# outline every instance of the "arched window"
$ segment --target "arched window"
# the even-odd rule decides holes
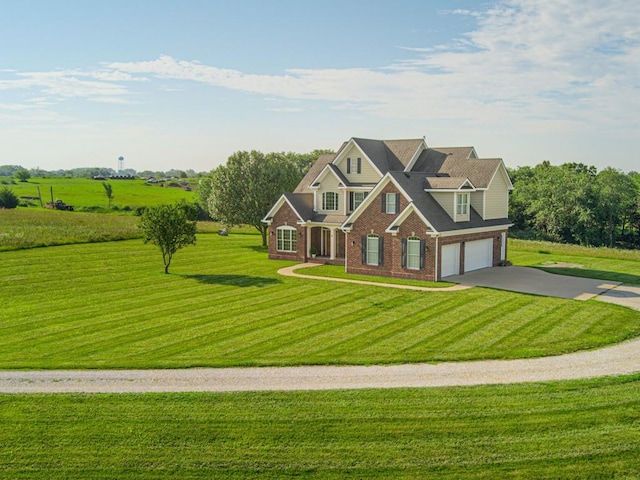
[[[276,250],[283,252],[297,252],[297,232],[295,228],[288,226],[281,226],[276,229],[277,239]]]

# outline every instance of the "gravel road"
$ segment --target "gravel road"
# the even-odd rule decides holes
[[[0,371],[0,393],[53,393],[72,392],[105,393],[180,392],[229,392],[234,391],[307,390],[457,386],[562,380],[640,373],[640,338],[614,346],[553,357],[502,361],[483,361],[433,364],[416,364],[385,366],[330,366],[198,369],[152,370],[129,370],[19,371]]]

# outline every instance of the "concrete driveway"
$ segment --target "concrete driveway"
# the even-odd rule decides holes
[[[587,300],[607,292],[619,286],[621,282],[615,282],[553,274],[534,268],[511,266],[482,269],[474,271],[461,275],[447,277],[443,280],[457,283],[467,286],[479,286],[530,294],[580,300]],[[640,294],[636,297],[640,310]],[[615,300],[611,303],[620,303]],[[614,299],[619,297],[610,297]]]

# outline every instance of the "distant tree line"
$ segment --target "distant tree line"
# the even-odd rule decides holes
[[[546,161],[534,167],[527,166],[508,170],[514,187],[510,200],[510,217],[514,224],[511,233],[514,237],[546,240],[590,246],[602,246],[624,248],[640,248],[640,172],[625,173],[609,167],[598,172],[596,168],[579,163],[571,163],[555,166]]]
[[[104,167],[84,167],[69,169],[45,170],[38,168],[27,169],[19,165],[0,165],[0,177],[14,177],[19,178],[18,174],[25,175],[20,172],[26,172],[28,177],[39,178],[47,177],[48,178],[56,177],[79,178],[106,177],[117,175],[127,175],[148,178],[148,177],[167,178],[171,177],[178,178],[192,178],[206,175],[206,172],[197,172],[192,169],[183,170],[173,169],[166,171],[157,171],[145,170],[139,172],[133,169],[126,169],[121,172],[117,172],[113,169]]]

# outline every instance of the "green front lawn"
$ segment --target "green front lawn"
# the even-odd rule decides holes
[[[636,478],[640,468],[640,376],[540,384],[452,388],[203,394],[44,395],[0,395],[0,478],[14,479],[157,478],[214,478],[218,479],[275,478],[361,479],[366,478],[405,479],[432,478],[444,479],[549,478]]]
[[[459,292],[418,292],[382,287],[280,277],[276,270],[291,263],[268,260],[258,235],[242,231],[229,236],[199,235],[197,245],[177,252],[170,275],[163,274],[162,258],[156,247],[134,240],[0,252],[0,368],[160,368],[171,367],[324,364],[370,364],[529,357],[557,354],[615,343],[640,333],[640,312],[595,301],[583,302],[475,288]]]

